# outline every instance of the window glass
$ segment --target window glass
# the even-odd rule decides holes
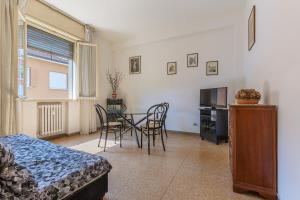
[[[68,89],[68,85],[67,74],[56,72],[49,72],[49,89],[62,90],[66,90]]]

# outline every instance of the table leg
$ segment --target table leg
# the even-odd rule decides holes
[[[134,129],[135,130],[136,140],[139,148],[141,148],[141,147],[138,136],[137,131],[142,131],[141,128],[138,127],[138,123],[139,124],[149,117],[149,116],[153,115],[151,113],[149,114],[138,121],[139,122],[134,122],[134,120],[133,115],[135,114],[130,114],[131,120],[131,121],[127,119],[127,118],[120,114],[117,114],[121,117],[131,125],[132,126],[126,129],[122,132],[121,136],[130,130]]]
[[[138,136],[137,131],[135,126],[133,127],[135,131],[136,139],[138,146],[139,149],[140,147],[140,145]],[[131,115],[131,119],[134,125],[134,121],[132,113]]]

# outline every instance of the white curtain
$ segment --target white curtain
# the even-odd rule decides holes
[[[0,135],[7,135],[15,133],[16,129],[16,109],[17,87],[17,74],[18,52],[17,54],[18,44],[18,0],[1,0],[0,3]]]
[[[78,44],[79,57],[78,61],[79,73],[79,97],[81,97],[80,103],[81,111],[80,109],[81,123],[81,134],[86,134],[94,132],[97,130],[96,119],[96,113],[94,105],[96,104],[95,100],[90,98],[96,97],[96,55],[96,47],[91,44]],[[85,38],[87,43],[93,43],[93,37],[94,31],[92,27],[86,25],[85,34]]]
[[[92,97],[96,97],[96,47],[91,44],[79,43],[78,47],[79,55],[79,97],[88,97],[88,98]]]

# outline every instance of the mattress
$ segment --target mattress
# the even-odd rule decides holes
[[[61,199],[92,181],[109,172],[112,168],[109,162],[101,156],[85,153],[67,148],[42,140],[29,137],[18,133],[17,135],[0,137],[0,154],[9,154],[6,157],[2,155],[3,160],[0,164],[0,199],[43,199],[48,200],[57,199]],[[8,164],[3,164],[7,159],[10,163]]]

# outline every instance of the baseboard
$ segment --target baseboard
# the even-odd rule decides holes
[[[51,135],[43,137],[38,138],[38,139],[47,140],[51,140],[63,137],[67,137],[69,135],[65,133],[63,134]]]
[[[199,137],[200,133],[191,132],[179,131],[171,130],[167,130],[167,132],[169,132],[177,134],[181,134],[194,135],[198,135]]]
[[[100,129],[98,126],[95,132],[94,132],[83,134],[81,135],[88,135],[98,133],[98,132]],[[77,135],[77,134],[80,135],[80,131],[78,132],[67,133],[66,135],[70,136]]]
[[[68,136],[79,135],[81,133],[79,132],[73,132],[65,134]]]

